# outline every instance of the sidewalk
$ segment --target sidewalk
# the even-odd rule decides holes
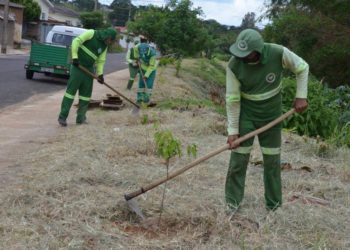
[[[16,55],[28,55],[30,52],[30,48],[16,49],[11,48],[7,48],[7,53],[5,54],[0,53],[0,57],[4,57]]]
[[[46,142],[51,138],[59,133],[64,129],[69,129],[70,126],[75,126],[75,109],[73,106],[67,123],[70,125],[66,128],[60,127],[57,122],[57,117],[59,112],[62,99],[65,90],[48,95],[40,95],[40,98],[34,97],[19,104],[14,105],[0,110],[0,119],[1,123],[0,130],[0,185],[12,178],[11,174],[15,174],[19,171],[21,166],[16,166],[16,159],[21,155],[34,151],[41,143]],[[105,81],[133,101],[137,95],[134,91],[126,92],[125,87],[130,74],[127,69],[112,73],[106,76]],[[101,99],[105,97],[107,93],[114,93],[106,87],[100,84],[95,81],[92,99]],[[75,104],[79,100],[75,96]],[[127,108],[130,106],[123,100]]]

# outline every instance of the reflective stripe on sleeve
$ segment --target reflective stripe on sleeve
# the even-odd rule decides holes
[[[307,63],[303,61],[303,62],[299,64],[296,70],[296,74],[298,74],[304,70],[305,70],[305,68],[309,65]]]
[[[226,103],[228,103],[239,102],[240,100],[240,95],[226,95]]]

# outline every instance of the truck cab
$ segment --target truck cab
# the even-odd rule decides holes
[[[82,28],[74,27],[67,26],[55,25],[52,29],[48,34],[44,42],[55,45],[69,46],[72,44],[72,40],[87,30]]]
[[[70,73],[71,57],[71,52],[70,48],[73,39],[81,34],[87,30],[85,29],[76,27],[64,26],[58,25],[53,27],[46,37],[45,43],[32,42],[30,54],[30,57],[27,64],[25,64],[26,74],[26,79],[32,79],[35,73],[43,73],[46,75],[58,75],[66,77],[69,77]]]

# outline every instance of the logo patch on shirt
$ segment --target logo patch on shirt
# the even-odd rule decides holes
[[[248,49],[248,46],[245,40],[240,40],[237,45],[237,46],[240,50],[244,51]]]
[[[273,73],[269,73],[266,77],[266,81],[269,83],[273,83],[276,79],[276,75]]]
[[[101,48],[98,48],[98,52],[99,54],[103,51],[102,50]]]

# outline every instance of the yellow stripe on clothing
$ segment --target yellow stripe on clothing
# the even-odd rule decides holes
[[[98,58],[97,56],[86,47],[83,45],[79,46],[83,49],[83,51],[95,60]]]
[[[241,154],[249,154],[251,152],[252,148],[252,146],[247,146],[249,147],[239,147],[233,150],[235,152]]]
[[[280,154],[281,150],[281,148],[280,147],[276,148],[271,148],[261,147],[261,150],[263,154],[268,155],[276,155]]]
[[[73,99],[74,101],[74,95],[72,95],[66,92],[64,95],[66,98]]]
[[[265,100],[270,98],[276,95],[281,91],[282,87],[282,83],[280,83],[280,85],[276,88],[270,91],[264,93],[258,94],[247,94],[243,92],[241,92],[241,96],[246,99],[248,100],[257,101]]]
[[[90,97],[79,96],[79,99],[84,101],[88,101],[89,102],[90,101]]]

